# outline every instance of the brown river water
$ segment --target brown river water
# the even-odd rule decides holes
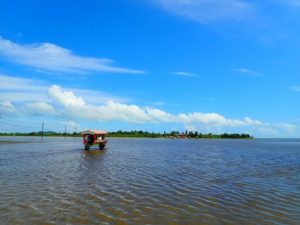
[[[300,224],[300,139],[240,140],[179,140],[157,139],[110,139],[106,150],[83,151],[81,139],[69,138],[46,138],[44,143],[28,143],[12,144],[4,143],[0,145],[0,224],[109,224],[124,225],[129,224],[196,225],[250,225],[255,224],[294,225]],[[27,138],[17,137],[19,141],[38,141],[38,138]],[[16,140],[11,137],[1,137],[0,140]]]

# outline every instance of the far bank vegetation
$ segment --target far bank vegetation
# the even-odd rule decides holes
[[[252,139],[253,137],[248,134],[231,133],[217,134],[207,133],[207,134],[196,131],[187,131],[183,132],[175,131],[159,133],[160,132],[152,132],[132,130],[133,131],[124,131],[120,130],[118,131],[108,132],[108,137],[139,138],[170,138],[193,139]],[[62,133],[50,131],[43,132],[39,131],[40,132],[32,132],[24,133],[20,132],[10,133],[0,133],[0,136],[36,136],[61,137],[81,137],[81,132],[66,133]]]

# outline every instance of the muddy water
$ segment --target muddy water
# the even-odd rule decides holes
[[[195,224],[199,225],[234,224],[300,224],[300,140],[175,140],[153,139],[110,139],[107,149],[103,151],[98,150],[87,152],[83,150],[80,139],[49,138],[43,143],[23,143],[27,141],[38,141],[38,139],[20,138],[21,144],[0,144],[0,224],[174,224]],[[15,140],[1,137],[1,140]]]

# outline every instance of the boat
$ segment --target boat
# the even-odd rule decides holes
[[[89,130],[82,132],[84,148],[86,150],[90,150],[91,147],[96,146],[97,148],[97,145],[99,149],[102,150],[104,149],[107,143],[107,141],[106,137],[108,133],[106,131],[96,130]]]

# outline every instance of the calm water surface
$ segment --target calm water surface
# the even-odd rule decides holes
[[[0,224],[142,224],[174,224],[221,225],[268,224],[280,225],[287,224],[300,225],[300,140],[175,140],[153,139],[110,139],[106,150],[84,151],[80,139],[47,138],[45,143],[0,144]],[[24,141],[31,141],[33,138],[18,138]],[[0,140],[8,140],[11,138],[3,137]]]

